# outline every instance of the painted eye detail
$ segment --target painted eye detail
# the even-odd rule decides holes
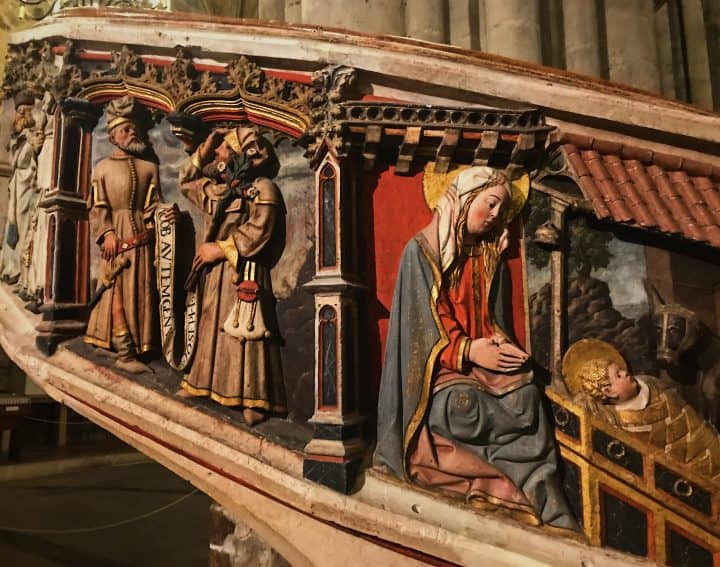
[[[251,147],[246,150],[246,155],[249,157],[253,157],[257,155],[259,153],[257,148]]]

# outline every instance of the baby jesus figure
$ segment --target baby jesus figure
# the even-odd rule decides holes
[[[698,473],[713,480],[720,480],[720,437],[714,427],[703,419],[682,397],[671,382],[645,375],[633,376],[628,370],[626,362],[617,350],[609,344],[593,339],[586,339],[577,343],[569,349],[564,361],[564,369],[570,390],[576,392],[576,401],[609,423],[635,434],[651,445],[662,449],[665,454]],[[592,356],[583,360],[577,360],[583,350]]]

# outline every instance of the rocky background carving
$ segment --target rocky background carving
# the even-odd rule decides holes
[[[583,338],[596,338],[609,342],[620,351],[636,373],[652,373],[656,371],[652,346],[653,342],[645,298],[629,297],[628,289],[642,288],[642,280],[646,273],[642,249],[635,244],[618,241],[613,235],[585,217],[575,217],[569,224],[569,242],[567,254],[568,286],[567,308],[568,318],[568,346]],[[536,229],[548,218],[548,200],[533,191],[526,229],[528,266],[530,284],[529,309],[533,357],[543,367],[550,368],[550,348],[551,292],[547,252],[531,241]],[[639,263],[623,258],[624,254],[639,255],[643,258]],[[618,279],[624,279],[625,287],[618,285]],[[609,284],[611,276],[614,289]],[[621,269],[617,263],[625,263]]]

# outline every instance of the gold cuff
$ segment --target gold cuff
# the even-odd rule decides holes
[[[198,170],[202,170],[203,166],[201,162],[200,157],[197,149],[193,154],[191,160],[192,165]]]
[[[233,239],[231,235],[225,240],[219,240],[215,242],[222,250],[225,255],[226,259],[230,262],[233,268],[237,269],[239,254]]]
[[[469,356],[470,348],[472,341],[468,336],[462,339],[463,343],[460,347],[458,351],[458,370],[462,371],[465,366],[470,362]]]

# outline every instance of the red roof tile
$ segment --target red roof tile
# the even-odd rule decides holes
[[[587,135],[563,133],[561,141],[569,168],[584,194],[591,202],[599,218],[683,236],[689,239],[720,247],[720,170],[717,166],[643,148],[595,139]]]

